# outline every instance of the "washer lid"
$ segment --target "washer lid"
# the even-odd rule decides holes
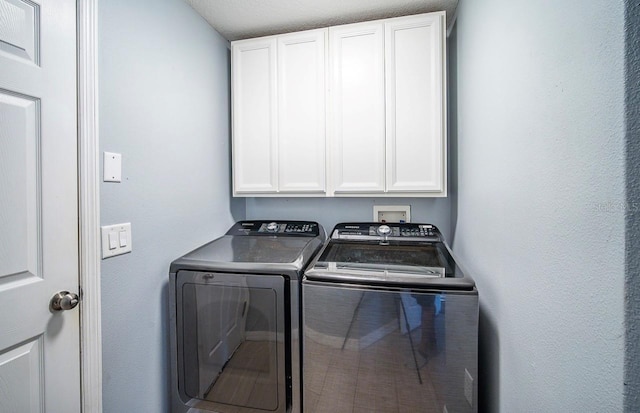
[[[346,267],[380,269],[392,269],[398,267],[410,269],[415,268],[419,273],[421,268],[440,268],[439,274],[452,276],[455,270],[455,262],[442,242],[404,242],[390,241],[382,243],[376,241],[362,242],[332,240],[324,250],[316,265],[324,263],[333,263]]]
[[[430,288],[439,289],[474,290],[475,282],[465,275],[457,265],[448,247],[444,242],[427,240],[433,237],[400,236],[393,238],[381,239],[376,235],[348,234],[359,238],[336,236],[335,229],[333,236],[306,272],[305,277],[310,280],[364,284]]]

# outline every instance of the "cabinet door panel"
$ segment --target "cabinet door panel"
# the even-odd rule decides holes
[[[326,64],[325,49],[327,30],[323,29],[278,36],[278,68],[278,149],[279,191],[284,192],[323,192],[325,188],[325,68]]]
[[[275,139],[277,135],[276,112],[276,49],[275,38],[239,42],[232,45],[233,73],[232,85],[233,89],[233,162],[234,191],[238,193],[257,192],[277,192],[277,148]]]
[[[387,191],[430,191],[439,192],[445,190],[445,164],[444,67],[444,15],[435,13],[428,16],[417,16],[413,18],[396,19],[385,23],[386,85],[386,119],[387,141],[386,177]]]
[[[331,110],[330,125],[332,132],[331,166],[333,174],[333,188],[335,192],[384,192],[385,127],[384,122],[384,28],[382,23],[365,23],[330,28],[331,88]]]

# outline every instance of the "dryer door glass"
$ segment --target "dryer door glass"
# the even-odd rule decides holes
[[[284,411],[286,406],[284,348],[284,278],[277,276],[265,276],[195,273],[192,279],[181,284],[178,300],[180,304],[178,318],[179,343],[182,348],[179,352],[180,390],[193,403],[199,400],[199,407],[221,412],[245,411],[239,408],[259,409],[269,411]]]

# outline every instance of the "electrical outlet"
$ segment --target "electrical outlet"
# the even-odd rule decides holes
[[[469,405],[473,407],[473,378],[466,368],[465,367],[464,389],[464,394],[466,399],[469,404]]]

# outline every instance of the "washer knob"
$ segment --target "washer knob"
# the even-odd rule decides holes
[[[378,234],[385,237],[389,235],[391,232],[391,228],[387,225],[382,225],[377,228],[377,230]]]
[[[269,222],[271,223],[267,224],[267,228],[266,226],[267,231],[272,232],[277,232],[279,225],[275,222]]]

